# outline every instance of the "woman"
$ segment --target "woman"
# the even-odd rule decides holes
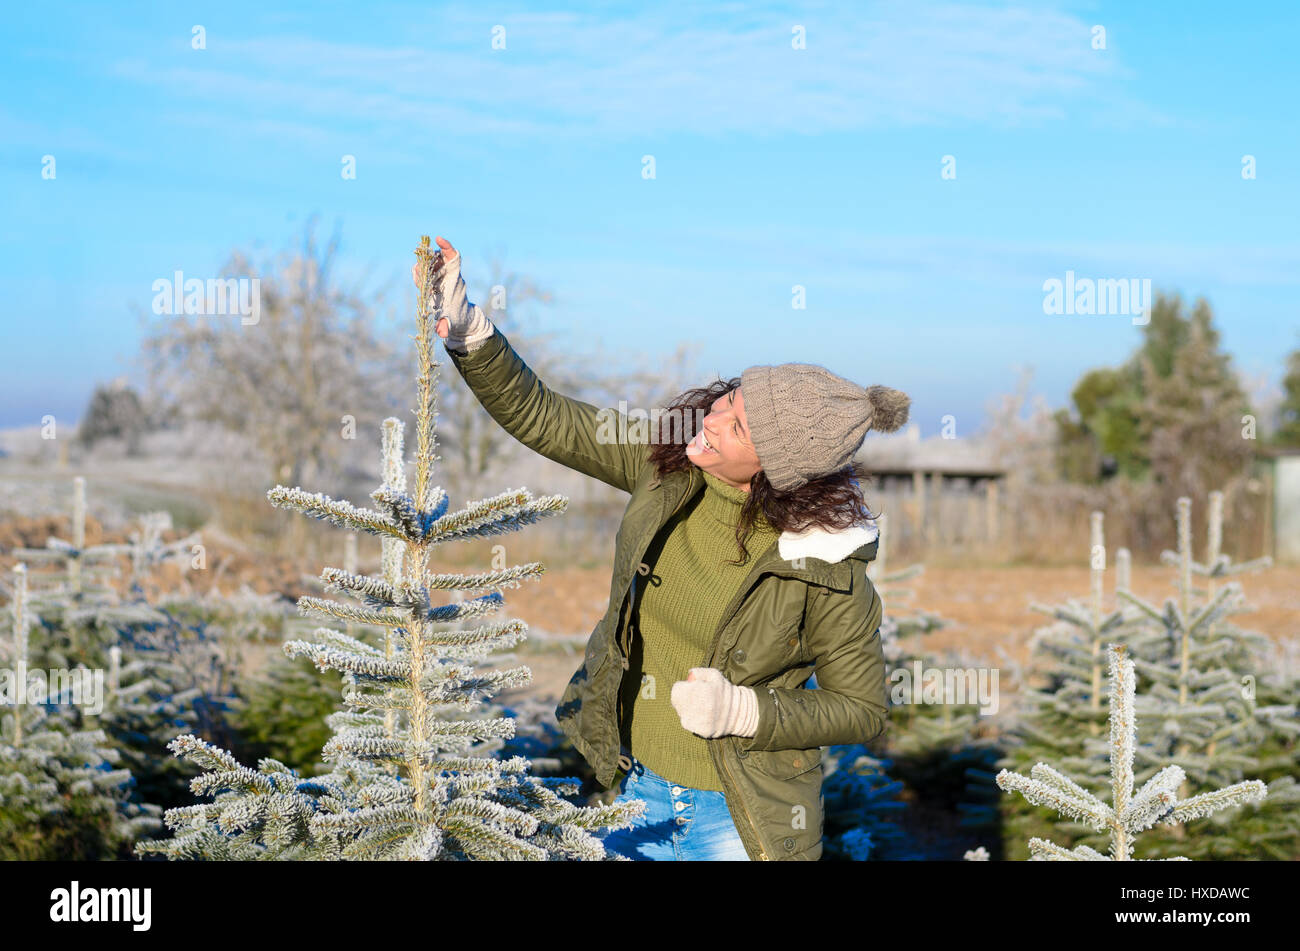
[[[492,417],[529,449],[632,494],[616,542],[609,608],[589,640],[583,665],[570,681],[556,710],[557,722],[591,765],[601,785],[647,801],[646,815],[631,827],[603,835],[608,850],[637,859],[818,860],[822,851],[821,747],[866,742],[884,731],[887,717],[880,637],[881,603],[865,571],[876,550],[876,526],[861,494],[853,457],[869,429],[894,431],[906,421],[909,397],[881,385],[864,389],[813,364],[749,367],[740,378],[685,392],[668,408],[654,440],[630,439],[628,419],[552,391],[534,375],[478,307],[468,302],[456,250],[439,236],[443,267],[431,271],[439,334],[456,369]],[[815,669],[818,689],[805,689]]]

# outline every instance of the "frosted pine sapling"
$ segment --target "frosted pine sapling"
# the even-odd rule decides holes
[[[1090,590],[1088,600],[1070,599],[1066,604],[1051,606],[1033,602],[1030,609],[1054,619],[1054,623],[1037,630],[1031,640],[1030,681],[1022,685],[1022,714],[1008,742],[1020,752],[1010,761],[1051,757],[1064,768],[1103,784],[1108,772],[1103,734],[1106,712],[1102,705],[1106,641],[1128,644],[1144,634],[1135,612],[1106,608],[1104,594],[1106,555],[1103,512],[1093,512],[1090,519],[1089,566]],[[1101,746],[1088,743],[1095,739]]]
[[[1262,567],[1269,558],[1233,567],[1228,556],[1217,553],[1221,542],[1222,495],[1215,492],[1211,507],[1210,527],[1212,562],[1204,566],[1192,560],[1191,499],[1182,496],[1177,503],[1178,552],[1163,552],[1162,560],[1177,567],[1177,598],[1168,599],[1162,611],[1126,589],[1118,596],[1139,609],[1160,636],[1133,658],[1139,672],[1152,681],[1150,709],[1162,719],[1162,730],[1153,740],[1152,756],[1177,755],[1190,778],[1198,782],[1227,782],[1240,777],[1241,771],[1250,767],[1267,730],[1266,720],[1275,710],[1259,716],[1252,699],[1242,688],[1241,677],[1260,674],[1271,643],[1267,638],[1231,625],[1227,618],[1246,609],[1240,584],[1232,582],[1216,590],[1215,579]],[[1198,574],[1208,579],[1204,600],[1197,599],[1192,577]]]
[[[887,664],[898,664],[913,656],[921,656],[920,641],[922,636],[945,626],[948,622],[938,615],[922,610],[909,615],[901,613],[897,608],[897,602],[909,600],[914,596],[914,591],[899,584],[922,574],[924,565],[917,563],[900,570],[890,571],[888,564],[888,519],[885,513],[876,518],[879,533],[876,557],[868,567],[868,574],[887,609],[882,619],[880,631],[883,650]],[[911,639],[914,643],[910,650],[905,646],[905,639]]]
[[[6,694],[22,690],[28,702],[4,704],[7,711],[0,719],[0,858],[95,860],[117,858],[117,850],[144,832],[160,827],[159,807],[134,800],[130,770],[116,767],[121,758],[101,729],[78,729],[74,720],[60,705],[41,702],[44,698],[31,696],[27,683],[30,616],[27,609],[26,565],[20,564],[14,568],[12,614],[13,643],[5,653],[12,666],[4,685]]]
[[[877,517],[879,531],[876,557],[868,567],[868,573],[886,608],[881,620],[880,633],[886,668],[886,680],[892,683],[894,670],[905,670],[911,675],[914,662],[924,663],[932,658],[922,647],[921,638],[949,624],[940,616],[922,609],[906,615],[890,605],[913,597],[914,592],[899,583],[920,575],[925,567],[919,563],[900,570],[890,571],[888,565],[887,515]],[[910,754],[936,748],[949,748],[962,743],[977,719],[967,710],[954,714],[953,705],[945,702],[935,705],[904,703],[902,716],[891,716],[890,742],[900,752]],[[926,723],[915,723],[923,718]]]
[[[1135,708],[1135,669],[1124,645],[1108,645],[1109,688],[1111,804],[1107,804],[1050,765],[1040,762],[1032,768],[1030,778],[1004,769],[997,776],[998,785],[1007,792],[1016,791],[1031,803],[1051,808],[1110,835],[1110,855],[1105,855],[1083,844],[1069,850],[1042,838],[1031,838],[1028,844],[1034,859],[1051,860],[1130,860],[1137,835],[1158,823],[1172,825],[1265,798],[1267,792],[1263,783],[1253,779],[1182,800],[1177,792],[1185,773],[1177,764],[1164,767],[1135,792],[1133,770],[1137,731]],[[1171,858],[1187,860],[1185,855]]]
[[[213,793],[217,801],[168,814],[167,823],[181,832],[175,845],[150,848],[177,857],[221,852],[233,834],[240,855],[260,857],[270,850],[286,857],[444,859],[602,859],[610,857],[590,829],[625,826],[643,810],[640,802],[579,808],[559,796],[578,792],[576,780],[530,777],[526,758],[497,759],[474,755],[475,744],[511,736],[515,726],[508,717],[448,719],[446,708],[468,714],[499,689],[526,684],[532,676],[526,667],[479,673],[469,661],[520,641],[527,627],[518,620],[458,630],[449,627],[484,618],[504,604],[499,590],[541,575],[540,563],[467,575],[436,573],[428,564],[434,546],[445,542],[504,533],[564,510],[568,500],[561,496],[534,499],[526,489],[505,492],[449,514],[447,493],[432,484],[436,439],[432,318],[440,311],[441,254],[431,251],[427,235],[417,251],[420,275],[416,343],[418,357],[417,442],[414,491],[407,491],[400,421],[384,422],[384,483],[371,495],[378,507],[372,510],[280,485],[267,494],[273,503],[386,541],[382,578],[327,567],[321,576],[329,590],[351,596],[358,604],[305,596],[298,604],[304,614],[385,629],[383,649],[341,631],[319,627],[313,640],[286,643],[285,652],[311,658],[321,670],[338,670],[345,675],[344,702],[350,708],[329,718],[336,734],[321,752],[337,769],[307,782],[271,759],[254,771],[192,737],[179,737],[172,749],[210,769],[195,782],[194,791]],[[442,605],[433,603],[436,591],[491,593]]]
[[[888,776],[891,760],[877,758],[862,744],[834,745],[829,748],[823,783],[823,795],[825,802],[825,859],[851,861],[924,859],[915,850],[899,821],[908,805],[899,798],[904,788],[903,783]]]
[[[1005,728],[1000,739],[1006,751],[996,766],[1013,770],[1029,766],[1038,761],[1051,761],[1076,776],[1084,786],[1100,792],[1109,782],[1108,747],[1102,730],[1107,712],[1101,704],[1106,641],[1131,644],[1150,636],[1134,610],[1106,606],[1104,594],[1107,562],[1103,513],[1092,512],[1089,527],[1089,596],[1052,607],[1032,602],[1031,608],[1054,619],[1052,623],[1036,630],[1030,641],[1030,660],[1020,682],[1017,715]],[[1048,832],[1040,812],[998,795],[1003,847],[1009,857],[1015,857],[1030,837]],[[997,794],[996,773],[987,771],[969,772],[968,799],[990,792]],[[1064,830],[1085,842],[1101,843],[1085,823]],[[988,818],[983,812],[974,818]]]
[[[911,683],[913,688],[903,702],[892,706],[887,744],[892,758],[876,760],[860,745],[830,748],[830,762],[846,764],[843,770],[828,772],[827,826],[853,825],[845,833],[827,835],[828,856],[861,860],[870,855],[878,858],[909,859],[929,857],[915,850],[894,817],[903,804],[894,800],[901,785],[885,776],[904,775],[915,788],[935,788],[950,784],[949,774],[975,767],[992,766],[995,753],[978,738],[984,725],[974,698],[959,697],[950,678],[937,685],[927,680],[942,669],[973,668],[979,664],[950,653],[942,658],[924,647],[922,638],[950,624],[941,615],[922,609],[898,610],[898,602],[910,600],[915,592],[901,584],[923,573],[924,566],[916,563],[900,570],[890,570],[888,520],[885,514],[877,517],[879,531],[876,556],[867,571],[886,607],[880,628],[888,684]]]
[[[1169,849],[1207,858],[1254,857],[1287,860],[1300,859],[1300,774],[1296,752],[1300,722],[1295,701],[1297,681],[1270,661],[1277,648],[1267,637],[1239,628],[1230,618],[1247,609],[1240,583],[1233,581],[1219,588],[1218,580],[1257,570],[1271,563],[1267,557],[1235,566],[1222,551],[1224,494],[1210,493],[1206,558],[1202,564],[1192,558],[1191,499],[1179,498],[1176,515],[1178,551],[1164,553],[1161,560],[1176,567],[1176,597],[1167,599],[1162,611],[1125,589],[1118,592],[1123,600],[1139,609],[1153,636],[1134,649],[1136,669],[1151,683],[1144,711],[1153,724],[1150,741],[1139,748],[1138,776],[1149,775],[1161,758],[1175,756],[1187,772],[1180,796],[1205,786],[1255,778],[1268,782],[1268,797],[1260,807],[1229,818],[1214,815],[1186,829],[1180,827],[1148,844],[1153,851]],[[1204,587],[1196,587],[1194,578],[1204,578]]]

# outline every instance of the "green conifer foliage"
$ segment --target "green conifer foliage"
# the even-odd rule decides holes
[[[101,728],[79,729],[79,719],[57,697],[33,696],[28,644],[29,626],[25,564],[15,567],[11,608],[13,640],[1,656],[10,663],[0,686],[6,700],[0,706],[0,859],[39,860],[93,860],[114,858],[141,834],[160,827],[159,807],[136,800],[130,770],[119,767],[120,755]]]
[[[1298,685],[1294,674],[1273,663],[1278,647],[1265,636],[1240,628],[1231,619],[1247,609],[1241,583],[1224,579],[1259,570],[1271,563],[1267,557],[1238,565],[1222,552],[1224,494],[1211,492],[1205,562],[1192,559],[1192,501],[1185,496],[1177,501],[1177,552],[1165,552],[1161,559],[1176,568],[1175,595],[1160,609],[1125,589],[1118,596],[1138,609],[1152,636],[1135,645],[1133,656],[1138,672],[1150,685],[1138,709],[1151,725],[1137,754],[1139,781],[1152,773],[1160,761],[1172,758],[1186,771],[1180,794],[1254,777],[1269,783],[1269,797],[1262,805],[1202,819],[1149,839],[1151,854],[1175,851],[1196,858],[1242,859],[1247,858],[1300,859],[1300,773],[1296,742],[1300,727],[1295,698]]]
[[[1059,622],[1038,632],[1033,643],[1031,684],[1024,713],[1007,739],[1009,750],[1001,765],[1015,770],[1040,761],[1054,762],[1095,795],[1109,785],[1112,754],[1100,715],[1097,658],[1107,643],[1123,644],[1145,686],[1135,701],[1140,730],[1131,758],[1135,782],[1147,782],[1173,761],[1181,770],[1178,798],[1251,779],[1268,783],[1268,795],[1262,804],[1228,808],[1187,822],[1160,826],[1142,838],[1142,857],[1174,856],[1223,859],[1300,857],[1297,799],[1295,673],[1268,659],[1279,652],[1268,639],[1238,627],[1228,619],[1245,608],[1239,583],[1220,580],[1265,566],[1267,559],[1236,566],[1221,552],[1223,498],[1212,493],[1206,563],[1191,558],[1191,504],[1185,497],[1178,502],[1178,552],[1166,552],[1162,560],[1176,567],[1176,595],[1159,608],[1132,594],[1128,552],[1117,552],[1114,607],[1105,607],[1101,590],[1105,559],[1100,512],[1093,516],[1092,593],[1089,601],[1038,610],[1054,615]],[[1005,844],[1015,858],[1027,839],[1046,835],[1045,816],[1014,800],[1003,804]],[[1065,822],[1055,828],[1082,848],[1100,849],[1103,840],[1087,821]],[[1203,589],[1193,585],[1196,577],[1207,579]]]
[[[1036,763],[1029,777],[1003,769],[997,776],[998,785],[1006,791],[1017,791],[1032,804],[1049,807],[1110,837],[1108,856],[1085,844],[1066,849],[1044,838],[1031,838],[1028,844],[1034,860],[1131,860],[1136,836],[1158,823],[1170,826],[1265,798],[1266,789],[1262,781],[1250,780],[1183,799],[1178,793],[1186,774],[1177,764],[1163,767],[1135,792],[1134,755],[1137,744],[1137,724],[1135,708],[1135,669],[1124,645],[1108,645],[1106,653],[1109,677],[1109,762],[1111,802],[1107,804],[1059,770],[1043,762]],[[1169,857],[1186,860],[1186,856]]]
[[[306,780],[277,760],[263,759],[255,771],[190,735],[173,741],[172,750],[205,768],[192,789],[214,801],[166,813],[174,838],[137,847],[171,857],[466,860],[491,859],[610,859],[593,829],[626,826],[644,808],[640,802],[582,808],[561,797],[578,793],[578,780],[530,776],[526,757],[502,759],[477,754],[515,732],[512,718],[473,715],[497,691],[530,682],[528,667],[480,671],[476,661],[525,637],[523,621],[488,621],[504,602],[500,590],[540,576],[540,562],[465,575],[435,571],[429,561],[438,544],[507,533],[566,509],[564,496],[534,497],[525,489],[507,491],[451,512],[446,492],[434,483],[436,398],[432,322],[442,307],[437,288],[442,260],[424,237],[416,253],[422,277],[416,317],[417,379],[415,485],[407,486],[402,423],[386,419],[383,431],[383,483],[372,495],[374,509],[279,485],[267,494],[273,504],[383,539],[385,546],[381,577],[326,567],[321,576],[327,591],[350,599],[302,597],[298,609],[306,616],[382,629],[382,645],[328,626],[284,645],[287,655],[310,658],[320,670],[343,673],[343,709],[328,718],[334,734],[321,751],[332,772]],[[489,592],[466,600],[461,593]]]
[[[837,802],[847,794],[858,797],[860,820],[854,829],[827,841],[830,857],[947,858],[960,834],[957,829],[926,828],[929,841],[919,845],[916,836],[896,825],[892,788],[883,775],[900,778],[913,792],[913,811],[927,809],[943,815],[961,814],[960,826],[980,828],[994,821],[995,811],[987,802],[996,791],[990,780],[998,755],[990,717],[981,714],[977,695],[965,693],[985,664],[961,651],[936,652],[924,645],[924,637],[950,624],[946,618],[921,608],[898,609],[912,599],[915,592],[901,584],[921,574],[925,567],[917,563],[900,570],[889,569],[885,515],[881,515],[877,556],[868,571],[886,607],[880,626],[891,710],[887,744],[890,758],[875,760],[859,747],[832,747],[832,756],[848,765],[843,774],[828,773],[827,781]],[[828,807],[828,824],[844,820],[855,811],[837,805],[834,813]],[[988,776],[984,789],[966,782],[972,772]],[[908,821],[931,826],[929,821],[908,813]]]
[[[1037,630],[1030,642],[1030,660],[1019,685],[1018,715],[1005,725],[1001,739],[1006,752],[997,765],[1005,769],[1021,769],[1040,761],[1051,761],[1078,778],[1080,784],[1097,794],[1109,785],[1109,749],[1106,744],[1107,709],[1102,705],[1107,643],[1118,643],[1130,646],[1155,636],[1139,622],[1137,609],[1106,605],[1104,585],[1108,554],[1105,544],[1103,512],[1091,513],[1088,556],[1090,584],[1087,598],[1072,599],[1061,605],[1031,604],[1032,609],[1052,619],[1052,623]],[[1002,843],[1008,858],[1024,858],[1027,840],[1053,831],[1049,819],[1020,800],[1001,801]],[[1091,848],[1103,844],[1085,823],[1066,824],[1055,831],[1072,835]],[[1116,560],[1119,571],[1127,577],[1128,553],[1121,551]],[[973,782],[997,777],[980,775]]]

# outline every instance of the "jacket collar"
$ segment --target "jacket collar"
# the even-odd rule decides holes
[[[778,539],[779,553],[783,559],[792,560],[801,557],[812,557],[834,564],[840,562],[853,553],[875,541],[878,537],[878,527],[874,519],[868,519],[841,530],[832,530],[814,526],[800,533],[784,531]]]
[[[799,533],[784,530],[775,544],[769,547],[754,566],[754,572],[769,571],[846,591],[851,590],[855,562],[863,566],[876,557],[879,529],[874,519],[868,519],[844,529],[834,530],[813,526]],[[654,490],[662,485],[665,490],[665,516],[696,490],[696,486],[703,487],[703,479],[695,466],[687,470],[671,473],[662,480],[656,475],[651,476],[646,488]]]

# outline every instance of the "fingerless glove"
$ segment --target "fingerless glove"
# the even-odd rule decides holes
[[[441,293],[441,307],[437,317],[448,319],[449,330],[444,342],[446,349],[467,353],[479,347],[493,335],[494,326],[478,306],[468,301],[465,282],[460,273],[460,264],[462,256],[458,253],[451,261],[444,260],[443,267],[431,272],[429,279],[439,281]]]

